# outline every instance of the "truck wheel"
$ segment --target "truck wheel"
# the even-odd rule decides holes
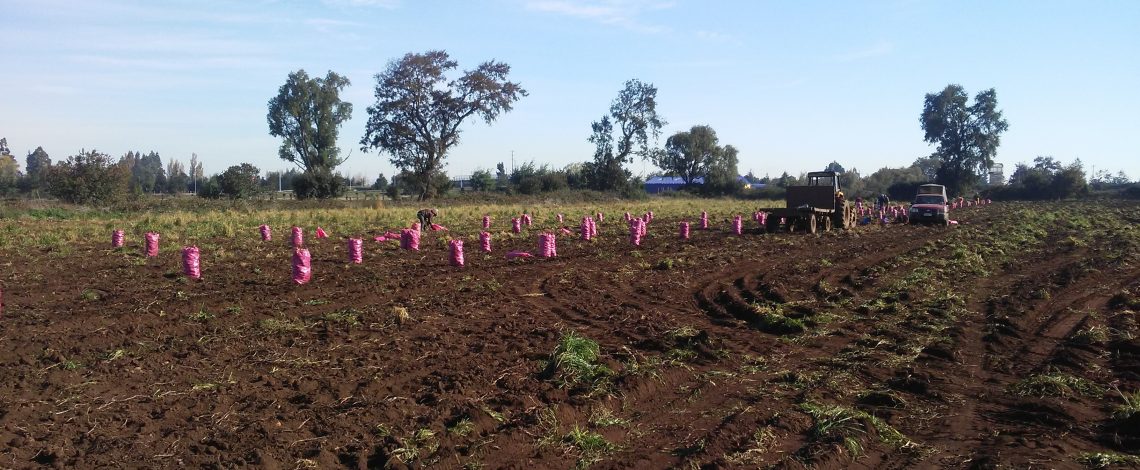
[[[800,222],[798,218],[788,217],[785,221],[785,228],[788,233],[793,233],[797,230],[797,226]]]
[[[832,228],[832,218],[828,216],[827,217],[823,217],[823,231],[826,232],[830,232]]]
[[[814,215],[812,215],[807,218],[808,225],[807,232],[811,234],[817,234],[817,217]]]

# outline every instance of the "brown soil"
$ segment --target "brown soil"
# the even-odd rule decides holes
[[[888,226],[822,234],[728,234],[726,226],[676,241],[676,220],[656,219],[641,249],[631,249],[621,220],[606,221],[596,242],[559,237],[557,259],[505,260],[511,249],[534,250],[537,236],[496,233],[496,254],[484,255],[467,242],[467,268],[449,267],[442,233],[425,233],[422,252],[409,252],[368,240],[364,265],[346,265],[343,240],[313,240],[313,283],[291,285],[287,240],[256,241],[256,223],[242,239],[218,240],[203,250],[203,280],[191,281],[180,275],[178,252],[167,246],[158,259],[142,259],[137,241],[122,251],[82,244],[69,253],[0,253],[4,307],[0,323],[0,467],[351,467],[614,468],[727,467],[914,468],[1071,468],[1083,452],[1127,452],[1140,450],[1140,423],[1111,418],[1122,392],[1140,388],[1140,344],[1132,311],[1140,309],[1140,266],[1133,251],[1122,258],[1112,236],[1090,237],[1087,244],[1064,243],[1065,231],[983,272],[944,272],[938,284],[898,284],[926,260],[953,259],[962,245],[986,243],[983,229],[977,239],[953,238],[957,230],[990,226],[1009,213],[1007,204],[959,210],[959,228]],[[593,384],[569,384],[548,362],[562,335],[571,331],[600,343],[601,363],[613,371]],[[1026,378],[1061,373],[1100,385],[1098,392],[1040,396],[1012,393]],[[831,433],[820,432],[809,406],[836,405],[859,412]],[[601,434],[614,448],[590,454],[565,436],[577,427]],[[948,291],[959,301],[943,305],[934,300]],[[772,324],[772,311],[799,324]],[[622,422],[600,423],[605,409]]]

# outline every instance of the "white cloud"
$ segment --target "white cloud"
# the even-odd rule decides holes
[[[853,62],[875,58],[888,55],[894,51],[894,44],[886,41],[882,41],[878,43],[863,49],[858,50],[835,56],[835,60],[842,63]]]
[[[598,0],[584,1],[562,0],[526,0],[525,7],[529,10],[562,15],[597,22],[602,24],[618,26],[627,29],[644,33],[658,33],[666,31],[666,27],[647,23],[640,19],[645,12],[672,8],[674,3],[655,0]]]

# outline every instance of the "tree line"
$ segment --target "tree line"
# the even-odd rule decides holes
[[[82,151],[55,165],[42,147],[28,153],[25,176],[4,142],[0,140],[0,193],[47,193],[69,202],[99,202],[127,194],[194,192],[203,197],[247,197],[274,186],[292,190],[298,199],[342,196],[350,183],[335,170],[350,157],[338,145],[340,126],[352,117],[353,105],[339,98],[351,81],[333,71],[312,78],[302,69],[292,72],[268,103],[267,122],[270,135],[281,138],[278,156],[297,168],[261,177],[258,168],[246,162],[205,179],[195,154],[188,169],[173,159],[164,167],[157,152],[129,152],[117,160],[96,151]],[[407,54],[390,62],[375,78],[374,103],[366,109],[368,120],[358,147],[363,154],[374,150],[386,155],[399,172],[390,181],[381,173],[372,187],[395,197],[407,194],[426,200],[449,190],[453,183],[443,170],[450,150],[459,144],[464,122],[478,119],[489,125],[529,93],[518,83],[509,80],[510,65],[492,60],[457,74],[458,63],[442,50]],[[688,190],[708,195],[742,195],[744,186],[738,177],[739,152],[733,145],[721,143],[713,127],[698,123],[659,142],[666,119],[657,112],[657,87],[633,78],[625,82],[606,112],[591,124],[586,140],[594,145],[593,158],[558,169],[530,161],[507,173],[500,162],[494,172],[478,168],[470,178],[470,188],[530,194],[568,189],[587,189],[631,195],[642,192],[642,181],[626,167],[642,158],[662,170],[656,175],[680,177]],[[878,193],[901,197],[920,183],[940,182],[955,196],[979,192],[1009,124],[998,107],[996,91],[991,88],[975,94],[972,101],[963,87],[952,83],[938,92],[925,94],[919,121],[925,140],[936,149],[905,168],[883,168],[865,177],[856,170],[844,171],[837,161],[833,163],[842,174],[841,183],[851,194]],[[1088,185],[1079,161],[1063,167],[1051,159],[1017,167],[1001,197],[1054,198],[1080,194]],[[755,178],[750,172],[748,180],[770,185],[768,192],[750,192],[764,196],[799,181],[786,173],[777,178]]]

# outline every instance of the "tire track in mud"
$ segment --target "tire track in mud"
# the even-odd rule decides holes
[[[975,323],[986,327],[962,327],[956,342],[961,358],[950,366],[940,365],[926,357],[922,368],[931,370],[933,388],[945,392],[944,397],[952,397],[941,408],[949,414],[939,427],[916,429],[916,435],[940,442],[957,444],[940,448],[930,458],[946,465],[992,465],[1005,462],[1001,455],[1009,446],[1040,434],[1091,425],[1070,414],[1066,405],[1008,396],[1008,387],[1034,373],[1043,371],[1066,344],[1067,339],[1089,319],[1088,313],[1106,305],[1113,292],[1140,279],[1140,270],[1118,272],[1121,276],[1099,274],[1094,270],[1086,272],[1081,269],[1090,262],[1087,250],[1065,251],[1048,242],[1041,254],[1028,256],[975,284],[967,293],[969,315],[959,319],[958,324]],[[1061,440],[1038,449],[1040,459],[1013,462],[1018,465],[1071,465],[1072,454],[1077,449],[1070,440]],[[1064,285],[1056,286],[1053,277],[1057,272],[1069,277]],[[1032,299],[1038,295],[1049,295],[1048,299]],[[1020,309],[1026,299],[1029,308]],[[1083,446],[1097,445],[1089,440]]]
[[[733,351],[745,351],[757,355],[794,355],[797,361],[827,355],[827,351],[784,344],[775,336],[759,332],[740,314],[751,310],[751,303],[760,299],[786,303],[794,293],[812,295],[812,284],[771,286],[768,281],[782,273],[773,266],[789,266],[843,253],[851,235],[843,234],[824,239],[797,235],[792,249],[770,237],[764,237],[752,254],[763,261],[736,261],[712,274],[701,276],[687,283],[696,287],[681,292],[690,292],[689,302],[676,302],[676,291],[672,303],[645,294],[653,289],[640,286],[654,283],[653,275],[639,276],[628,284],[614,282],[604,286],[609,298],[621,301],[616,308],[631,308],[667,320],[679,316],[708,334],[717,345]],[[660,377],[636,379],[623,388],[626,399],[635,403],[634,412],[650,418],[655,410],[682,408],[695,417],[686,428],[659,429],[671,442],[655,444],[663,450],[672,448],[677,456],[672,465],[683,463],[686,449],[697,443],[704,445],[717,440],[720,430],[750,421],[739,417],[739,409],[753,409],[763,398],[749,393],[738,383],[710,380],[708,375],[722,369],[740,367],[739,361],[698,360],[680,369],[663,372]],[[585,334],[617,336],[650,352],[664,353],[667,346],[660,337],[669,325],[657,324],[655,328],[646,328],[641,319],[615,318],[613,306],[579,301],[591,295],[573,281],[565,282],[559,273],[552,272],[530,282],[529,291],[539,295],[529,295],[527,301],[533,308],[551,311],[561,320],[585,329]],[[890,258],[911,252],[944,232],[927,230],[923,237],[901,238],[893,231],[881,230],[868,239],[862,247],[877,246],[875,259],[858,262],[859,258],[807,274],[809,279],[841,278]],[[780,401],[793,401],[794,392],[786,391]],[[738,444],[720,443],[727,452]],[[693,401],[693,391],[700,391],[701,400]],[[597,279],[599,272],[584,277]],[[891,240],[890,249],[881,249]],[[726,416],[723,411],[737,409]]]

